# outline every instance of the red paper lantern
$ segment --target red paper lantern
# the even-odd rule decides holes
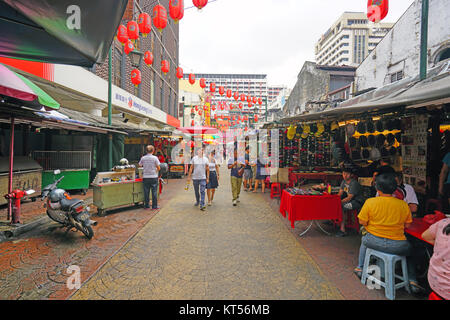
[[[236,116],[234,115],[233,114],[232,120],[235,121],[236,120]]]
[[[204,111],[208,111],[206,110],[208,109],[206,105],[204,105],[203,108]]]
[[[206,86],[206,80],[203,78],[201,78],[200,81],[200,86],[203,90]]]
[[[254,97],[252,99],[253,104],[256,104],[257,103],[257,99],[258,98]]]
[[[192,85],[196,84],[195,83],[195,74],[190,74],[189,77],[189,83]]]
[[[165,60],[162,60],[161,63],[161,71],[165,74],[167,74],[170,70],[170,66],[169,61]]]
[[[230,98],[232,97],[232,90],[228,89],[226,95],[229,99]]]
[[[241,116],[239,114],[238,118],[239,122],[241,120]]]
[[[213,83],[210,83],[210,92],[215,92],[216,87],[215,83],[211,82]]]
[[[122,45],[125,45],[129,38],[128,35],[127,27],[123,25],[120,25],[117,31],[117,38],[120,43],[122,43]]]
[[[195,125],[195,121],[193,119],[191,122],[191,126],[194,126]],[[191,141],[190,147],[193,147],[193,143],[194,144],[191,140],[190,143]]]
[[[131,40],[127,40],[126,45],[125,43],[124,51],[127,55],[134,50],[134,46]]]
[[[239,103],[239,109],[242,109],[243,108],[243,104],[241,103]]]
[[[215,114],[214,117],[215,120],[217,120],[217,114]]]
[[[262,98],[258,98],[258,104],[261,105],[262,105],[262,101],[263,103]]]
[[[136,21],[129,21],[127,24],[127,33],[130,40],[135,40],[139,38],[139,29],[138,25]]]
[[[239,98],[239,94],[236,90],[236,92],[234,92],[234,99],[237,101]]]
[[[368,0],[367,11],[367,16],[370,21],[374,22],[378,22],[384,19],[388,13],[389,5],[388,0]]]
[[[176,76],[178,79],[182,79],[184,74],[183,71],[184,70],[180,67],[179,66],[176,70]]]
[[[257,122],[258,122],[258,115],[255,115],[254,117],[254,121]]]
[[[196,105],[195,107],[195,111],[198,111],[198,106]]]
[[[252,99],[253,98],[249,95],[247,95],[246,99],[248,103],[251,103]]]
[[[229,106],[230,111],[231,110],[233,109],[233,105],[231,103]]]
[[[133,69],[131,73],[131,80],[133,84],[137,87],[141,82],[141,74],[140,70],[136,69]]]
[[[196,110],[193,108],[191,108],[191,113],[194,114]]]
[[[169,13],[171,17],[175,22],[176,23],[183,18],[184,14],[184,1],[182,0],[170,0],[169,5]]]
[[[144,61],[147,65],[151,65],[153,64],[154,58],[152,52],[148,51],[147,50],[144,54]]]
[[[250,109],[253,105],[252,102],[248,102],[248,106]]]
[[[246,98],[245,94],[241,94],[240,96],[240,100],[243,101],[247,100],[246,99]]]
[[[210,108],[214,111],[216,110],[216,106],[214,105]]]
[[[244,121],[248,121],[248,116],[246,114],[244,117]]]
[[[202,110],[199,110],[198,112],[199,116],[202,116]]]
[[[153,9],[153,23],[156,28],[161,32],[167,25],[167,12],[165,8],[161,5],[156,5]]]
[[[220,105],[220,109],[223,111],[225,107],[223,106],[225,105]]]
[[[225,90],[223,86],[220,86],[219,89],[219,94],[222,96],[225,92]]]
[[[207,5],[208,1],[209,0],[193,0],[193,2],[194,6],[198,8],[200,10]]]
[[[139,15],[138,22],[139,30],[143,35],[145,38],[151,31],[151,18],[149,14],[144,12]]]

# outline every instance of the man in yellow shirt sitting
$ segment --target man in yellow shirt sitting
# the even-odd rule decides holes
[[[377,189],[379,196],[374,198],[367,199],[358,216],[360,224],[364,226],[368,233],[362,237],[359,255],[358,267],[354,269],[355,274],[360,278],[364,263],[367,247],[375,250],[407,257],[409,279],[411,288],[414,292],[418,292],[423,289],[418,285],[416,278],[415,265],[412,259],[412,247],[406,238],[403,230],[412,223],[412,215],[407,203],[392,196],[397,188],[397,183],[394,174],[386,174],[377,175],[375,182],[375,188]]]

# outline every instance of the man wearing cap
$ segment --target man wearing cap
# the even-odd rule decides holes
[[[343,178],[344,179],[341,185],[340,190],[338,194],[342,200],[341,200],[343,211],[343,218],[340,225],[340,229],[335,235],[339,237],[347,236],[345,225],[347,218],[347,211],[352,210],[359,210],[362,206],[364,202],[363,191],[361,186],[356,178],[356,168],[348,165],[344,165],[342,172]]]

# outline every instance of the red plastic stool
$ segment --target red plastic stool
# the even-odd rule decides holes
[[[428,300],[444,300],[434,292],[431,292],[429,296]]]
[[[355,230],[358,233],[360,229],[360,226],[358,218],[358,210],[349,210],[348,209],[347,214],[346,228]]]
[[[279,183],[272,183],[271,188],[271,192],[270,196],[272,199],[276,197],[281,197],[281,184]]]

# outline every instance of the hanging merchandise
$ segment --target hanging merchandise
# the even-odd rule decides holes
[[[382,120],[378,120],[376,123],[376,131],[381,133],[382,132],[384,131],[384,125]]]
[[[161,32],[167,25],[167,12],[164,6],[157,4],[153,9],[153,23],[156,28]]]
[[[151,31],[151,18],[149,14],[144,12],[140,14],[138,20],[139,30],[143,35],[145,38]]]
[[[365,134],[367,132],[366,128],[366,124],[362,121],[361,121],[357,124],[356,128],[357,132],[361,134]]]
[[[366,125],[367,132],[370,133],[374,133],[375,131],[375,127],[374,123],[370,120],[369,120]]]
[[[389,5],[388,0],[368,0],[367,9],[367,16],[370,21],[373,22],[377,23],[382,20],[386,17],[388,13]]]
[[[208,1],[209,0],[193,0],[193,2],[194,6],[198,8],[200,10],[207,5]]]
[[[347,136],[352,136],[354,135],[356,131],[355,126],[354,124],[347,124],[346,127]]]
[[[374,147],[376,144],[376,136],[374,135],[370,135],[367,137],[368,141],[368,145],[372,147]]]
[[[359,144],[362,148],[366,148],[369,147],[367,136],[360,136],[359,139]]]
[[[380,160],[381,156],[380,150],[377,148],[372,148],[370,152],[370,160],[375,161],[376,161]]]
[[[144,61],[148,66],[153,64],[154,58],[152,52],[148,51],[147,50],[144,54]]]
[[[381,147],[383,146],[386,140],[386,137],[382,134],[378,134],[376,137],[376,146]]]
[[[123,45],[125,45],[127,42],[129,38],[128,37],[128,32],[126,26],[122,25],[121,24],[118,28],[117,34],[117,38],[119,42]]]
[[[176,76],[178,79],[182,79],[184,74],[183,73],[183,69],[180,67],[179,66],[176,70]]]
[[[331,125],[330,129],[332,130],[330,131],[335,131],[339,129],[339,126],[337,122],[333,122]]]
[[[303,133],[306,135],[310,135],[308,134],[312,131],[311,130],[310,126],[306,124],[306,125],[303,126]]]
[[[294,137],[296,133],[296,127],[292,125],[287,129],[287,138],[290,140],[292,140]]]
[[[134,46],[131,40],[127,40],[126,45],[125,43],[124,51],[127,55],[134,50]]]
[[[141,82],[141,74],[140,70],[136,69],[133,69],[131,73],[131,80],[133,84],[137,87]]]
[[[127,31],[129,39],[134,41],[135,40],[139,39],[139,29],[138,25],[136,21],[129,21],[127,24]]]
[[[174,21],[176,23],[183,18],[184,14],[184,0],[170,0],[169,5],[169,13],[171,17]]]
[[[395,143],[395,138],[394,134],[390,133],[389,133],[386,138],[388,145],[391,146]]]
[[[192,74],[192,72],[189,76],[189,82],[192,86],[193,85],[195,84],[195,74]]]
[[[167,74],[170,70],[170,65],[168,60],[162,60],[161,63],[161,71],[165,74]]]

